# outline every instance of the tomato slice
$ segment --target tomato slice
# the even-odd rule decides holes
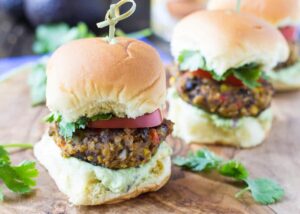
[[[138,117],[134,119],[130,118],[114,118],[107,120],[102,120],[91,122],[88,125],[89,128],[107,128],[111,129],[124,128],[148,128],[155,127],[161,125],[163,118],[161,111],[158,109],[152,113],[141,116]]]
[[[200,69],[197,69],[199,70],[192,72],[197,76],[198,76],[202,78],[205,78],[212,79],[212,75],[208,72],[204,70]]]
[[[244,86],[243,82],[235,77],[234,75],[229,75],[231,76],[228,76],[224,82],[229,85],[235,86],[239,87]]]
[[[279,29],[286,39],[288,41],[292,42],[296,41],[297,37],[297,31],[296,27],[292,26],[289,26],[280,28]]]
[[[240,87],[244,85],[241,80],[237,79],[234,75],[229,75],[231,76],[228,76],[224,82],[229,85],[237,86]],[[202,78],[205,78],[212,79],[212,75],[208,72],[204,70],[200,69],[199,70],[192,72],[196,75]]]

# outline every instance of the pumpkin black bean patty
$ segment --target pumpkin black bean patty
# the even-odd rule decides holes
[[[223,82],[219,82],[212,79],[199,77],[192,72],[188,72],[177,77],[176,83],[176,87],[180,97],[185,101],[192,105],[200,108],[207,112],[216,114],[225,118],[238,118],[246,116],[258,116],[261,112],[269,107],[271,102],[274,91],[271,84],[264,80],[261,81],[261,86],[251,89],[245,86],[238,87],[229,85]]]
[[[57,125],[50,127],[49,135],[52,136],[55,142],[62,150],[62,154],[66,157],[75,157],[95,165],[100,165],[112,169],[120,169],[132,167],[136,167],[149,161],[156,152],[161,142],[165,140],[168,135],[172,132],[173,123],[165,119],[161,125],[153,128],[125,129],[91,129],[77,130],[73,137],[70,141],[66,141],[59,133],[59,129]]]

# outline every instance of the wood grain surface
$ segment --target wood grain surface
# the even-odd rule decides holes
[[[135,199],[120,204],[90,207],[76,207],[69,204],[66,197],[59,191],[47,172],[42,166],[38,165],[40,173],[35,191],[28,195],[19,196],[5,189],[5,200],[0,206],[0,214],[13,213],[61,213],[163,213],[217,213],[222,214],[259,213],[284,213],[293,214],[300,213],[300,160],[298,152],[300,152],[300,92],[291,92],[293,93],[280,94],[276,96],[273,104],[276,117],[270,136],[263,145],[252,149],[244,150],[227,147],[210,146],[209,149],[226,158],[234,158],[243,162],[249,169],[253,177],[270,177],[281,183],[286,191],[286,196],[281,202],[271,206],[259,206],[247,195],[240,200],[235,199],[234,194],[240,189],[231,182],[213,174],[196,174],[185,171],[173,166],[171,179],[167,185],[157,192],[145,194]],[[26,68],[0,84],[0,143],[36,143],[46,129],[40,119],[49,111],[44,107],[31,108],[30,104],[29,93],[27,83],[28,68]],[[174,149],[174,155],[184,154],[191,149],[196,149],[201,146],[195,145],[187,146],[177,139],[168,138],[168,141]],[[31,150],[13,150],[11,153],[14,164],[24,159],[35,160]]]

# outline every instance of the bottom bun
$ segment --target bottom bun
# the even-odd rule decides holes
[[[294,65],[287,68],[282,69],[276,72],[274,71],[272,71],[269,73],[268,74],[270,78],[270,81],[273,85],[276,91],[288,91],[300,89],[300,61],[295,64]]]
[[[187,143],[219,144],[231,145],[233,146],[246,148],[255,146],[263,142],[271,127],[273,115],[270,108],[261,113],[258,117],[244,117],[236,120],[230,119],[225,119],[213,114],[208,113],[187,103],[180,98],[174,88],[170,88],[168,92],[169,109],[168,118],[175,123],[174,127],[173,136],[181,138]]]
[[[169,178],[171,173],[171,162],[170,158],[171,152],[171,148],[165,143],[161,144],[157,152],[151,160],[141,167],[115,170],[93,165],[75,158],[65,158],[61,156],[61,152],[52,139],[46,134],[45,134],[41,141],[36,144],[34,148],[34,154],[36,157],[45,167],[58,186],[59,190],[68,196],[70,202],[76,205],[95,205],[115,203],[130,199],[146,192],[155,191],[165,185]]]

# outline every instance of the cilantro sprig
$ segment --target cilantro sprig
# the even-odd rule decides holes
[[[77,121],[73,122],[69,122],[65,120],[61,114],[57,113],[51,113],[43,119],[45,120],[43,121],[50,123],[57,123],[59,128],[59,134],[65,138],[66,140],[70,140],[73,136],[73,135],[76,131],[77,130],[81,129],[85,129],[89,122],[100,120],[107,120],[111,119],[113,115],[111,114],[99,114],[95,115],[90,118],[86,117],[80,117]]]
[[[257,81],[262,77],[264,77],[260,66],[256,64],[252,63],[254,64],[248,64],[236,69],[231,69],[227,72],[229,75],[232,74],[238,79],[242,81],[246,86],[250,88],[254,88],[260,86],[261,84]]]
[[[243,84],[250,88],[254,88],[260,86],[260,83],[257,81],[262,77],[264,77],[261,68],[261,66],[255,63],[247,64],[238,68],[233,68],[228,70],[225,74],[221,76],[217,74],[212,70],[208,68],[205,60],[199,51],[193,51],[185,50],[183,51],[182,51],[178,58],[178,62],[179,64],[180,70],[184,71],[185,70],[194,71],[198,69],[203,69],[211,73],[213,78],[218,81],[222,81],[226,79],[229,75],[234,75],[235,77],[243,82]]]
[[[180,70],[188,70],[193,71],[202,68],[202,69],[206,68],[206,64],[205,60],[202,56],[199,51],[191,51],[185,50],[183,51],[182,51],[178,58],[178,59]]]
[[[186,157],[177,157],[172,160],[174,164],[188,170],[195,172],[208,172],[213,170],[217,171],[220,175],[231,178],[239,182],[243,183],[246,187],[234,195],[238,198],[242,196],[245,192],[250,192],[254,200],[258,203],[265,205],[272,204],[280,200],[284,195],[284,191],[282,187],[276,182],[270,179],[262,178],[253,179],[249,177],[249,173],[245,166],[241,162],[234,160],[225,161],[221,158],[217,156],[213,153],[206,149],[205,149],[194,152],[190,152]]]
[[[212,170],[210,169],[215,169],[220,163],[221,159],[216,156],[208,150],[204,149],[203,150],[199,150],[194,153],[190,152],[187,157],[176,157],[173,161],[173,163],[177,165],[195,172],[208,171]]]
[[[37,106],[45,103],[46,97],[46,85],[47,81],[46,72],[46,63],[44,62],[40,62],[33,66],[33,67],[28,79],[28,83],[30,87],[31,102],[32,106]]]
[[[16,166],[12,164],[10,159],[9,154],[5,147],[10,148],[14,147],[25,148],[31,148],[33,145],[25,144],[15,144],[11,145],[0,145],[0,180],[5,184],[7,188],[14,192],[19,194],[23,194],[31,192],[33,187],[37,184],[35,179],[38,175],[38,171],[35,166],[35,162],[31,161],[24,161]],[[0,201],[3,201],[4,197],[3,191],[1,187],[0,189]]]
[[[87,25],[85,23],[81,22],[76,25],[77,26],[71,27],[66,23],[52,24],[44,25],[40,25],[35,32],[36,40],[33,45],[33,49],[34,53],[38,54],[42,54],[52,52],[56,50],[57,48],[63,44],[72,40],[83,38],[95,37],[95,35],[89,30]]]

